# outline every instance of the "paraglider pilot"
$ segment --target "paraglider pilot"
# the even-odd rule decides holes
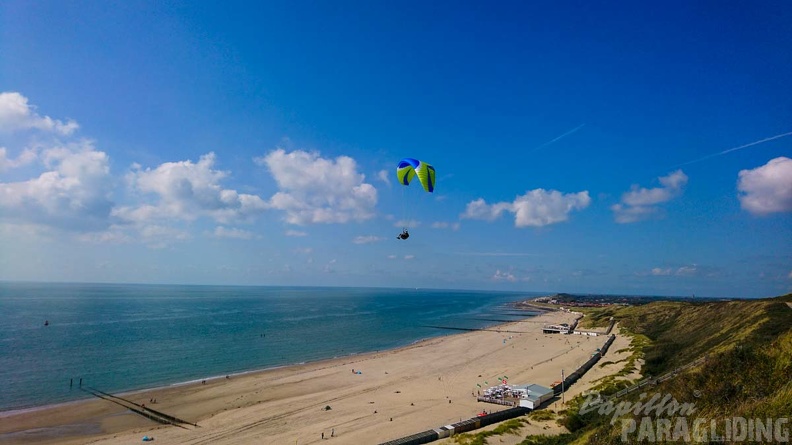
[[[409,238],[409,234],[406,228],[405,228],[402,233],[397,236],[397,239],[400,239],[405,240]]]

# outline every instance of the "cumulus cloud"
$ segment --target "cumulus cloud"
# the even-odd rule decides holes
[[[219,226],[214,229],[213,235],[218,238],[224,238],[237,239],[248,240],[256,238],[256,234],[252,232],[236,228],[228,228],[223,226]]]
[[[36,151],[29,148],[22,151],[23,152],[13,159],[8,157],[8,152],[6,147],[0,147],[0,174],[8,170],[30,164],[34,162],[38,159],[38,155]]]
[[[72,133],[80,127],[75,121],[69,120],[66,122],[37,114],[34,106],[30,105],[26,97],[17,92],[2,92],[0,95],[0,132],[14,133],[13,132],[35,129],[67,136]]]
[[[121,244],[133,242],[133,239],[120,227],[112,225],[107,230],[95,232],[89,232],[78,235],[77,239],[84,242],[99,244]]]
[[[25,181],[0,183],[0,213],[4,219],[16,222],[39,224],[77,231],[99,230],[108,226],[112,205],[110,193],[111,187],[111,180],[108,157],[106,153],[96,150],[90,140],[82,142],[44,149],[38,154],[27,154],[32,158],[24,162],[38,161],[46,170],[37,177]]]
[[[79,126],[72,120],[65,122],[38,114],[26,97],[16,92],[1,92],[0,97],[0,135],[21,133],[21,140],[14,136],[4,136],[4,140],[16,144],[27,138],[33,138],[35,132],[45,132],[55,137],[41,139],[21,150],[19,146],[0,147],[0,173],[26,166],[31,168],[16,175],[18,180],[13,182],[0,182],[0,219],[7,223],[64,229],[81,233],[106,230],[110,225],[112,179],[110,173],[108,154],[96,149],[93,142],[89,140],[75,141],[63,136],[70,136]]]
[[[0,147],[0,173],[15,169],[14,175],[23,179],[16,182],[0,182],[0,221],[23,227],[51,227],[79,232],[76,239],[94,243],[131,242],[133,237],[153,247],[164,247],[172,242],[189,239],[190,234],[173,223],[207,217],[222,225],[247,220],[267,208],[266,203],[257,196],[242,193],[220,186],[228,174],[214,168],[215,156],[212,152],[204,156],[196,163],[189,161],[165,163],[153,169],[143,169],[135,163],[127,177],[128,193],[124,194],[125,206],[114,207],[111,194],[120,183],[111,176],[109,155],[95,148],[91,140],[75,140],[72,136],[79,126],[73,120],[61,121],[39,113],[21,93],[0,93],[0,135],[5,143],[18,144],[29,138],[28,146],[23,149],[19,146]],[[250,239],[251,233],[221,226],[212,234],[217,237]],[[50,137],[41,137],[41,133],[47,133]]]
[[[318,153],[298,150],[289,152],[279,148],[262,157],[254,159],[257,164],[267,167],[281,190],[271,197],[268,203],[270,207],[284,211],[286,223],[300,225],[318,223],[342,223],[367,220],[374,216],[374,207],[377,201],[377,191],[371,184],[365,183],[365,175],[357,172],[356,162],[351,157],[341,156],[333,160],[320,157]]]
[[[267,208],[266,203],[257,195],[241,194],[234,190],[223,188],[220,184],[228,173],[214,169],[216,156],[213,152],[202,156],[198,162],[186,161],[164,163],[154,169],[141,170],[139,166],[133,166],[133,170],[126,176],[131,190],[147,195],[154,195],[158,201],[154,204],[119,207],[113,213],[121,219],[138,223],[167,219],[192,221],[201,217],[209,217],[220,223],[225,223],[249,219]]]
[[[391,185],[391,178],[392,172],[390,172],[386,170],[380,170],[377,175],[380,180],[389,186]]]
[[[142,239],[149,247],[157,249],[165,248],[175,241],[182,242],[191,239],[189,232],[173,227],[154,224],[142,226],[139,232]]]
[[[566,194],[553,190],[536,189],[516,198],[512,203],[504,202],[496,203],[491,205],[486,203],[483,199],[478,199],[467,204],[466,211],[460,216],[463,218],[493,221],[498,218],[505,212],[512,212],[515,217],[515,227],[519,228],[532,226],[539,227],[568,220],[569,214],[574,210],[580,210],[586,208],[591,202],[588,191]]]
[[[750,170],[743,170],[739,172],[738,179],[739,200],[743,209],[755,215],[767,215],[773,213],[787,212],[792,211],[792,159],[785,157],[779,157],[771,160],[763,166]]]
[[[614,213],[616,222],[621,223],[632,223],[648,219],[660,213],[658,205],[670,201],[681,194],[688,180],[688,178],[682,170],[677,170],[664,177],[657,178],[662,186],[649,189],[633,185],[630,191],[623,194],[621,199],[621,203],[612,206],[611,209]]]

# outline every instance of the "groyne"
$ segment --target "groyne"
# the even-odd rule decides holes
[[[131,401],[118,396],[113,395],[97,389],[88,387],[79,388],[98,398],[117,404],[135,413],[158,423],[172,425],[184,428],[184,425],[199,426],[197,424],[190,422]]]

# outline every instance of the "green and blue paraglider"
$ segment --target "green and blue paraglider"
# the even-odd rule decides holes
[[[397,178],[402,185],[408,186],[413,179],[417,176],[425,191],[432,193],[434,191],[435,181],[435,168],[429,164],[413,158],[404,158],[399,163],[397,167]]]
[[[425,162],[412,158],[404,158],[398,163],[396,171],[398,182],[405,186],[409,186],[412,180],[417,177],[424,190],[430,193],[434,193],[436,175],[435,168],[431,165]],[[410,236],[405,226],[402,233],[397,236],[397,239],[405,240]]]

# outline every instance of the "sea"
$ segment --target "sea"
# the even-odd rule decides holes
[[[167,386],[216,377],[401,347],[426,339],[521,319],[535,314],[515,310],[510,303],[536,297],[538,293],[426,289],[310,287],[273,287],[0,282],[0,414],[92,397],[78,388],[82,385],[112,393]]]

